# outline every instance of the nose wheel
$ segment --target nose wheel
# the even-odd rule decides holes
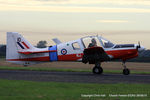
[[[127,68],[126,67],[125,62],[124,60],[122,64],[124,68],[123,71],[124,76],[125,75],[129,75],[130,74],[130,70]]]
[[[94,68],[93,69],[93,73],[96,74],[102,74],[103,72],[103,68],[102,68],[100,63],[96,63]]]

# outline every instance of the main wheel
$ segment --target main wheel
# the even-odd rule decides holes
[[[128,69],[124,69],[123,72],[124,75],[129,75],[130,74],[130,70]]]
[[[102,67],[94,67],[93,69],[93,73],[96,74],[102,74],[103,72],[103,71]]]

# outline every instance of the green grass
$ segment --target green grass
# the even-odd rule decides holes
[[[26,81],[8,80],[0,80],[0,100],[149,100],[150,98],[150,93],[149,88],[150,90],[150,85],[148,84],[121,84],[123,83],[117,84],[93,84],[75,83],[69,83],[51,82],[36,82]],[[109,97],[109,94],[125,94],[123,95],[132,94],[136,95],[139,94],[145,94],[148,96],[142,97]],[[104,94],[107,96],[105,97],[83,97],[80,95],[93,95],[96,94],[100,95]]]
[[[91,72],[91,70],[90,69],[86,70],[88,69],[66,69],[62,68],[64,69],[52,68],[44,68],[30,67],[12,67],[4,66],[0,66],[0,70],[22,70],[37,71],[56,71],[60,72],[58,71],[69,72]],[[104,70],[104,73],[109,73],[122,74],[122,70]],[[131,69],[131,74],[150,74],[150,72],[135,71],[132,71]]]

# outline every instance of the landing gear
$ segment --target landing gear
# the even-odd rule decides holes
[[[130,70],[128,69],[123,69],[123,74],[125,75],[129,75],[130,74]]]
[[[102,68],[100,63],[96,63],[94,68],[93,69],[93,73],[96,74],[102,74],[103,72],[103,68]]]
[[[124,68],[123,71],[124,76],[125,75],[129,75],[130,74],[130,70],[127,68],[126,67],[125,62],[124,60],[122,64]]]

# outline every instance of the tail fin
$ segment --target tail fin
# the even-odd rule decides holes
[[[30,44],[27,40],[23,38],[23,36],[16,32],[7,32],[7,44],[6,49],[7,47],[6,54],[6,59],[19,59],[20,58],[20,54],[18,52],[19,50],[23,50],[34,49],[35,47]]]

